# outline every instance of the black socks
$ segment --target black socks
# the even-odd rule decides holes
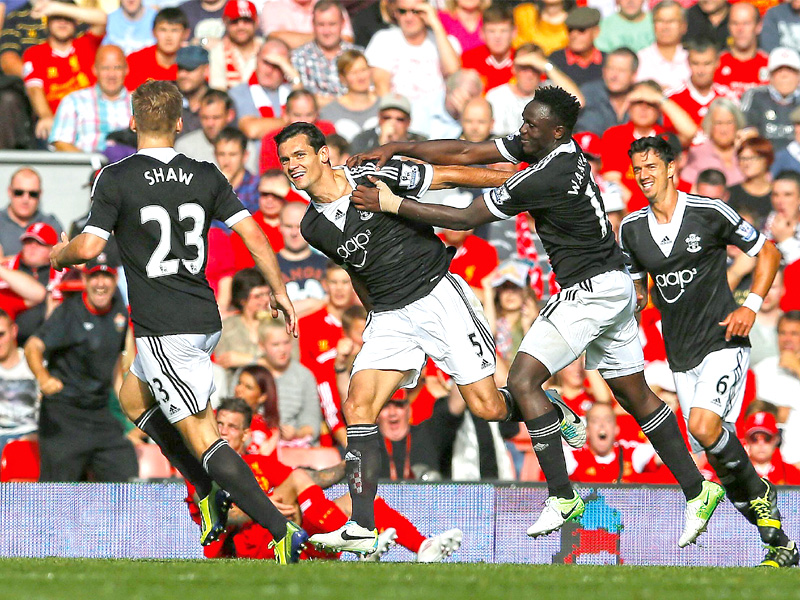
[[[548,485],[548,495],[569,499],[573,498],[574,494],[567,471],[561,441],[560,422],[557,411],[552,409],[541,416],[525,421],[535,453]]]
[[[375,529],[374,502],[377,490],[377,481],[379,477],[382,457],[380,446],[382,440],[376,424],[347,425],[347,436],[348,444],[345,460],[348,484],[352,502],[352,515],[351,519],[366,529]]]

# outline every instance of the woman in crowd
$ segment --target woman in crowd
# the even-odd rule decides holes
[[[378,123],[378,97],[374,90],[372,80],[370,68],[362,51],[353,49],[343,51],[337,62],[337,68],[340,77],[347,88],[347,92],[320,110],[320,117],[333,123],[337,132],[349,142],[358,134],[365,130],[375,128]]]
[[[681,171],[681,178],[694,186],[699,173],[707,169],[716,169],[724,173],[728,187],[743,182],[744,177],[739,167],[736,154],[736,146],[737,132],[745,126],[745,117],[733,101],[726,98],[717,98],[711,104],[701,124],[706,140],[691,147],[688,152],[686,164]]]
[[[250,442],[246,450],[248,454],[271,455],[277,447],[279,439],[279,419],[277,391],[274,379],[267,368],[259,365],[248,365],[240,369],[234,391],[234,395],[244,400],[253,411],[253,418],[251,424]]]
[[[553,51],[565,48],[568,42],[568,34],[565,22],[569,12],[575,5],[574,0],[537,0],[537,2],[522,3],[514,8],[514,20],[516,27],[516,36],[513,44],[515,48],[526,43],[533,43],[541,47],[546,55],[550,55]]]
[[[439,12],[439,18],[446,32],[457,40],[461,47],[461,53],[465,52],[484,43],[481,35],[482,13],[491,4],[491,0],[445,0],[445,10]]]
[[[774,152],[771,142],[761,137],[753,137],[744,140],[737,149],[738,164],[745,179],[740,183],[729,187],[729,204],[739,212],[746,210],[754,215],[757,228],[761,228],[767,216],[772,209],[771,200],[772,179],[770,173],[770,168],[774,159]]]

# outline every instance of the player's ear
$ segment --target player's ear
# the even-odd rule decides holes
[[[675,175],[676,169],[676,165],[675,161],[670,161],[672,162],[667,163],[667,173],[670,178],[671,178]]]
[[[135,134],[136,130],[136,121],[134,116],[131,116],[129,122],[129,127]]]
[[[327,145],[323,145],[319,152],[320,162],[323,163],[330,163],[330,153],[329,149]]]
[[[559,141],[563,139],[566,132],[566,128],[561,125],[556,125],[554,128],[554,138]]]
[[[176,134],[182,133],[181,132],[183,128],[183,122],[182,117],[179,117],[176,123]]]

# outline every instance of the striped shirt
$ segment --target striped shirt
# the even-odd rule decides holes
[[[99,152],[105,149],[107,135],[114,131],[128,128],[131,113],[129,92],[124,87],[116,99],[106,99],[98,85],[69,93],[63,98],[58,108],[48,142],[51,144],[58,141],[72,144],[84,152]]]

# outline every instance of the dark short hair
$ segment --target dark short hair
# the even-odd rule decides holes
[[[276,148],[283,143],[299,135],[305,135],[310,146],[311,146],[317,154],[325,144],[325,136],[317,126],[313,124],[304,122],[297,122],[284,127],[275,137]]]
[[[483,24],[504,23],[509,23],[514,24],[513,8],[504,2],[494,2],[483,11],[482,19]]]
[[[639,60],[637,54],[630,49],[626,47],[620,47],[608,53],[605,57],[604,62],[604,66],[607,64],[608,60],[611,56],[623,56],[631,59],[632,68],[635,73],[638,69],[639,64]]]
[[[228,126],[221,131],[214,142],[215,146],[221,142],[236,142],[240,145],[242,152],[245,152],[247,148],[248,139],[242,131],[234,127]]]
[[[632,158],[634,154],[645,153],[652,150],[666,165],[675,161],[675,154],[671,145],[663,138],[659,136],[651,136],[635,140],[631,145],[628,151],[629,158]]]
[[[690,52],[696,52],[701,53],[710,50],[714,50],[716,56],[719,54],[719,49],[710,39],[703,37],[705,38],[698,38],[690,40],[684,43],[685,49]]]
[[[342,325],[343,331],[347,332],[351,330],[354,321],[359,320],[367,320],[367,310],[361,305],[356,304],[345,310],[342,316]]]
[[[4,310],[0,308],[0,319],[4,318],[8,319],[11,323],[14,323],[14,319]]]
[[[335,0],[320,0],[313,6],[312,12],[315,16],[318,13],[324,12],[332,8],[337,8],[339,11],[343,19],[344,17],[344,11],[341,5]]]
[[[698,185],[702,184],[727,186],[727,182],[725,174],[721,171],[717,169],[710,168],[702,171],[698,174],[696,184]]]
[[[331,271],[340,269],[342,270],[346,270],[343,265],[339,264],[329,258],[325,266],[325,276],[326,278]]]
[[[217,413],[223,411],[227,411],[241,414],[244,418],[244,426],[246,429],[250,427],[253,414],[252,410],[245,400],[236,397],[222,399],[217,409]]]
[[[792,170],[782,170],[774,177],[773,182],[780,180],[785,180],[792,181],[795,185],[800,194],[800,173]]]
[[[231,287],[231,303],[241,311],[244,305],[253,289],[257,287],[266,286],[267,283],[262,273],[258,270],[254,268],[249,268],[238,271],[233,277]]]
[[[206,106],[210,104],[219,102],[224,103],[226,112],[234,108],[233,101],[227,92],[219,89],[209,88],[201,98],[201,105]]]
[[[548,86],[537,89],[534,96],[534,101],[546,105],[562,126],[571,132],[574,129],[581,107],[578,99],[561,88],[556,86]]]
[[[335,148],[341,153],[339,154],[349,153],[350,144],[344,137],[337,133],[332,133],[325,137],[327,146]]]
[[[778,330],[784,321],[800,322],[800,310],[791,310],[784,313],[779,317],[777,326]]]
[[[153,29],[161,23],[175,24],[180,25],[185,29],[189,29],[189,24],[187,16],[180,8],[174,7],[168,7],[159,10],[154,19],[153,24]]]
[[[286,108],[292,103],[301,98],[307,97],[310,98],[314,106],[315,111],[319,110],[316,98],[313,93],[306,89],[296,89],[291,92],[287,97],[285,104]]]

